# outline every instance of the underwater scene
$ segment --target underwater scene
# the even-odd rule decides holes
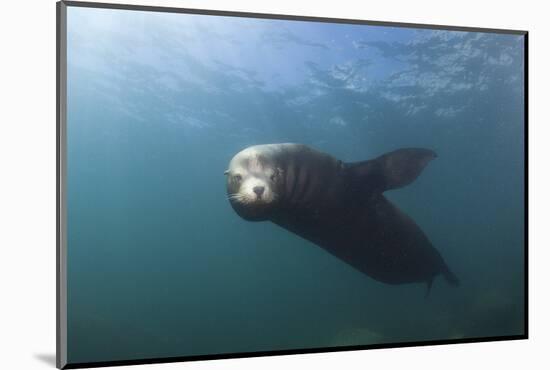
[[[525,207],[524,200],[525,144],[524,38],[522,34],[440,30],[386,26],[74,7],[67,8],[67,263],[68,363],[79,363],[254,352],[512,336],[525,335]]]

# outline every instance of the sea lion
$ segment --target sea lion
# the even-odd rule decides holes
[[[385,190],[400,188],[413,182],[436,155],[432,150],[419,148],[404,148],[383,155],[374,159],[355,163],[345,163],[333,157],[302,144],[282,143],[251,146],[237,153],[231,160],[227,172],[227,194],[231,205],[238,215],[249,221],[270,221],[314,243],[373,279],[390,284],[426,282],[428,293],[435,276],[442,274],[450,284],[457,286],[459,281],[418,225],[382,195]]]

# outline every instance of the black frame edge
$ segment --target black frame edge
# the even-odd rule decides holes
[[[524,244],[524,270],[525,278],[523,290],[524,290],[524,303],[525,311],[524,324],[525,338],[529,339],[529,34],[527,31],[523,37],[523,74],[524,72],[523,81],[524,96],[523,107],[524,111],[523,132],[523,148],[524,152],[523,163],[524,167],[523,182],[523,188],[524,220],[525,223],[523,228],[524,236],[523,242]]]
[[[527,335],[513,335],[509,336],[487,337],[451,340],[440,340],[412,342],[401,342],[381,344],[328,347],[305,349],[279,350],[220,354],[213,354],[189,356],[159,358],[109,361],[81,363],[71,363],[66,365],[63,369],[70,369],[121,366],[152,364],[211,360],[217,360],[241,358],[262,357],[289,355],[296,355],[337,352],[380,349],[399,348],[455,344],[474,344],[486,342],[490,342],[516,340],[523,340],[527,339]]]
[[[66,40],[67,34],[67,5],[61,1],[56,3],[56,367],[61,369],[67,365],[67,315],[66,304],[67,300],[66,281],[67,262],[66,255],[66,214],[65,207],[66,185],[65,179],[66,147],[65,137],[66,131],[66,114],[67,50]]]
[[[158,6],[138,5],[77,1],[68,0],[63,2],[68,6],[124,10],[162,12],[192,14],[234,17],[254,18],[280,20],[289,20],[315,22],[338,23],[392,27],[407,28],[434,29],[450,31],[455,31],[508,34],[525,35],[528,31],[524,30],[499,29],[457,26],[414,23],[379,21],[339,18],[277,14],[247,12],[241,11],[231,11],[204,9],[198,9]]]

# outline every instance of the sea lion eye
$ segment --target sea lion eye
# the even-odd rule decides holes
[[[282,171],[280,168],[276,168],[278,169],[275,169],[273,173],[272,173],[270,177],[271,181],[275,182],[276,181],[278,176],[281,175]]]
[[[237,182],[240,182],[242,180],[242,176],[238,174],[234,176],[234,180]]]

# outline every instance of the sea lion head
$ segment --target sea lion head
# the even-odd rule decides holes
[[[236,154],[230,161],[228,170],[225,173],[227,177],[227,192],[228,198],[234,210],[243,218],[249,221],[258,221],[267,220],[272,212],[276,209],[279,200],[282,180],[282,169],[278,167],[274,156],[268,145],[260,145],[247,148]]]

